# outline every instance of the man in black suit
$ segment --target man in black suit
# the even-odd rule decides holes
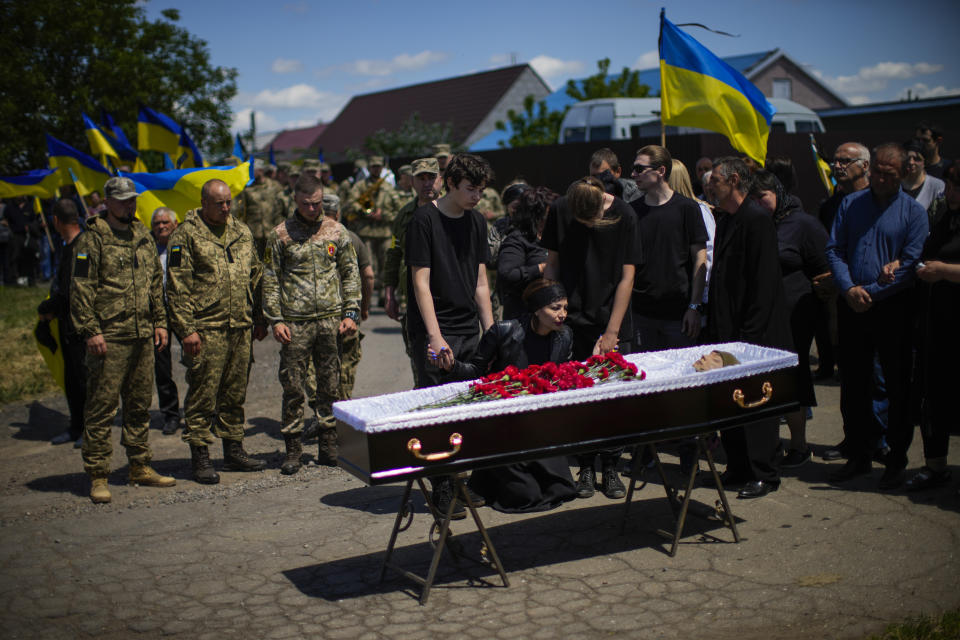
[[[712,170],[709,183],[718,207],[724,213],[718,216],[708,308],[708,336],[712,342],[740,341],[771,347],[793,350],[779,261],[777,236],[772,217],[747,196],[751,181],[751,172],[741,159],[730,157],[720,159]],[[740,499],[761,497],[779,488],[780,478],[777,459],[779,444],[779,420],[773,418],[724,431],[721,438],[729,461],[722,479],[725,485],[744,485],[739,494]]]

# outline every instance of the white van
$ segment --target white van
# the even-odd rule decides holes
[[[576,103],[567,111],[562,122],[558,143],[619,140],[647,137],[658,137],[660,133],[660,98],[601,98]],[[814,111],[790,100],[774,98],[768,100],[776,109],[772,123],[772,132],[801,133],[819,133],[825,130],[822,122]],[[710,133],[700,128],[666,126],[666,135]]]

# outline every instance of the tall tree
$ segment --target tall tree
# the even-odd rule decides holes
[[[433,154],[432,146],[436,143],[449,140],[453,129],[452,123],[429,123],[422,120],[418,112],[414,112],[395,130],[380,129],[371,134],[364,139],[364,148],[372,154],[385,156],[389,158],[396,157],[423,157]],[[355,152],[347,155],[360,156]]]
[[[0,63],[0,135],[0,174],[7,175],[46,166],[45,132],[83,150],[87,148],[80,111],[96,115],[101,107],[108,109],[131,139],[136,135],[137,102],[141,102],[178,120],[200,147],[208,149],[229,148],[232,117],[229,101],[236,93],[236,69],[211,65],[207,43],[176,24],[180,16],[175,9],[164,10],[162,19],[148,20],[139,0],[87,0],[75,3],[56,0],[31,0],[27,2],[0,2],[0,42],[4,42]]]
[[[508,141],[510,147],[553,144],[557,141],[562,121],[568,107],[561,111],[548,110],[545,100],[537,102],[531,94],[525,98],[523,113],[510,110],[507,114],[512,133]],[[624,67],[618,75],[609,76],[610,58],[605,58],[597,62],[598,72],[582,80],[568,80],[565,94],[578,101],[612,97],[647,97],[650,93],[649,86],[640,83],[638,71]],[[495,126],[498,130],[506,131],[507,127],[505,121],[498,121]],[[504,142],[500,141],[500,146],[508,146]]]

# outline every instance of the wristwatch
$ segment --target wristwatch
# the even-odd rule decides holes
[[[359,319],[359,315],[357,311],[353,310],[349,310],[351,311],[347,311],[344,315],[344,318],[348,318],[352,320],[356,323]]]
[[[695,310],[699,313],[703,314],[703,305],[701,304],[697,304],[692,303],[688,304],[688,309],[691,310]]]

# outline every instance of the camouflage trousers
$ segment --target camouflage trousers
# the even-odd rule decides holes
[[[341,337],[341,362],[339,388],[338,398],[342,400],[351,399],[356,378],[358,366],[362,356],[362,348],[361,343],[364,337],[363,333],[359,330],[352,335]]]
[[[375,278],[374,285],[374,292],[381,296],[383,295],[383,284],[382,277],[386,259],[386,251],[390,243],[390,237],[367,237],[361,236],[369,251]]]
[[[151,456],[148,440],[149,409],[152,399],[154,379],[154,347],[151,338],[125,341],[108,341],[106,356],[86,354],[87,392],[84,413],[84,433],[82,456],[85,472],[92,477],[109,475],[112,450],[111,426],[122,399],[122,423],[121,440],[130,463],[149,464]]]
[[[187,392],[183,403],[185,424],[182,440],[193,447],[214,444],[214,435],[219,438],[239,441],[243,441],[245,420],[244,410],[252,346],[252,333],[250,327],[234,329],[206,329],[201,332],[202,344],[199,355],[191,356],[184,349],[182,362],[186,369]]]
[[[308,389],[309,397],[316,402],[314,408],[321,423],[332,423],[332,403],[339,399],[340,369],[339,334],[340,317],[317,320],[285,322],[291,332],[291,343],[282,346],[280,352],[279,379],[283,391],[282,400],[282,435],[300,435],[303,430],[303,414],[304,392],[309,362],[313,365],[314,390]]]
[[[400,317],[401,327],[401,333],[404,344],[405,352],[409,359],[414,383],[414,388],[419,388],[417,381],[417,368],[413,353],[413,348],[412,343],[407,326],[407,315],[405,314]]]

